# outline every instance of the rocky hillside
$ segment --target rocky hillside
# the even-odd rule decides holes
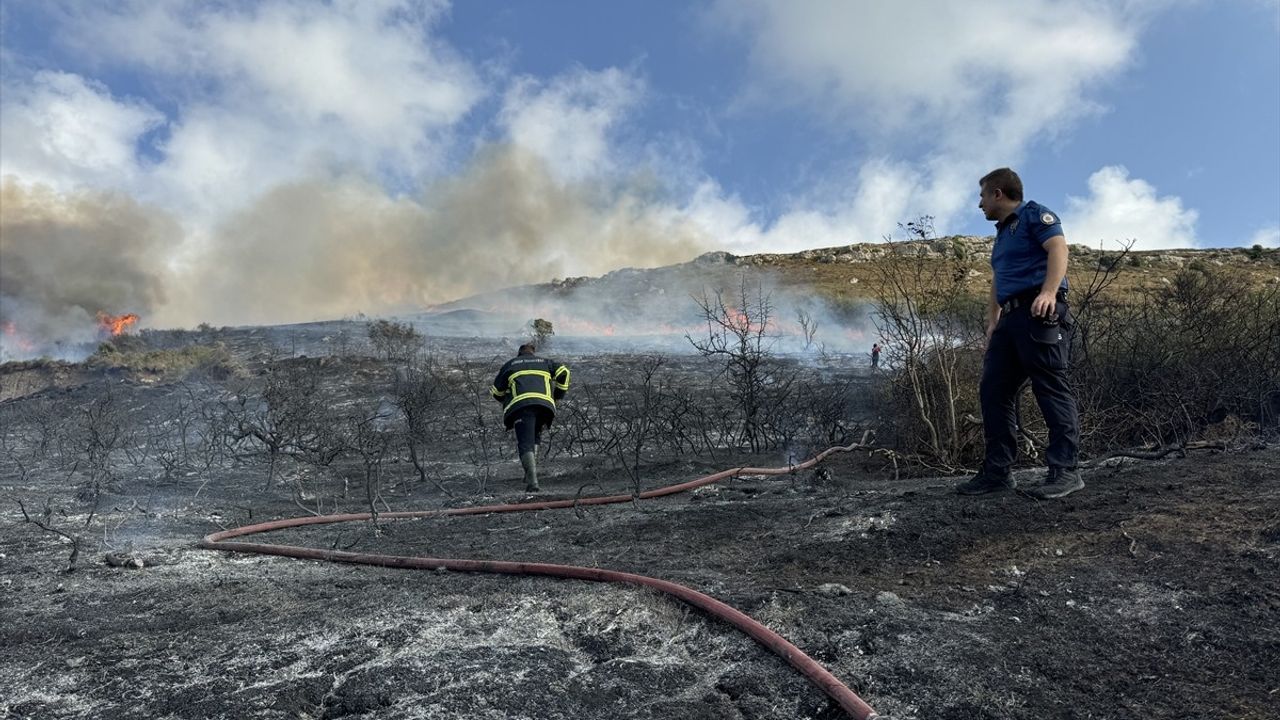
[[[876,296],[884,260],[894,255],[915,255],[931,262],[953,262],[966,273],[974,294],[985,293],[989,286],[992,237],[955,236],[920,242],[854,244],[789,253],[768,253],[738,256],[723,251],[707,253],[687,263],[651,269],[622,268],[600,277],[559,278],[543,284],[515,287],[464,298],[430,309],[433,314],[471,308],[501,313],[516,308],[533,312],[567,302],[586,307],[605,318],[627,318],[640,313],[674,323],[689,313],[689,295],[737,286],[744,274],[753,285],[757,279],[783,299],[820,297],[836,307],[857,305]],[[1114,273],[1114,289],[1131,292],[1158,287],[1182,269],[1214,270],[1224,269],[1247,276],[1252,282],[1280,284],[1280,250],[1255,248],[1186,249],[1131,252],[1102,251],[1082,245],[1071,245],[1069,277],[1079,286],[1087,285],[1097,273]]]

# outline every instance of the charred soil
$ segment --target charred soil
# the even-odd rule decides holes
[[[768,625],[820,662],[885,716],[896,718],[1274,718],[1280,703],[1280,447],[1259,443],[1227,453],[1194,452],[1157,461],[1113,460],[1086,470],[1086,489],[1061,501],[1040,502],[1018,493],[974,498],[954,495],[955,478],[891,479],[880,456],[836,454],[817,469],[779,477],[745,476],[666,498],[617,505],[496,515],[351,522],[259,535],[257,541],[397,555],[534,561],[603,567],[673,580],[718,598]],[[387,569],[200,550],[194,544],[207,533],[317,508],[286,472],[265,483],[261,464],[224,462],[178,473],[118,472],[102,488],[92,539],[64,474],[29,472],[5,477],[0,540],[0,716],[18,718],[279,718],[778,719],[843,717],[827,698],[783,662],[733,629],[662,595],[638,588],[549,579]],[[507,451],[496,479],[468,494],[441,470],[450,498],[401,467],[383,491],[383,506],[401,510],[522,501],[518,468]],[[544,461],[542,499],[631,492],[636,485],[628,473],[568,453]],[[786,464],[784,454],[646,460],[639,472],[645,489],[682,482],[729,466]],[[128,408],[192,397],[191,388],[131,383],[108,377]],[[15,498],[33,515],[43,498],[55,498],[45,523],[84,537],[78,569],[65,573],[69,541],[24,521]],[[320,510],[361,511],[357,490]],[[47,390],[60,397],[95,390]]]

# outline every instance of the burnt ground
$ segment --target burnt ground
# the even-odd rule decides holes
[[[1039,502],[1018,494],[969,499],[951,494],[952,478],[890,479],[881,462],[861,454],[835,455],[821,469],[778,478],[746,477],[679,496],[589,509],[333,525],[258,536],[261,540],[376,553],[557,562],[620,569],[684,583],[745,611],[805,650],[885,715],[894,718],[1274,718],[1280,714],[1280,452],[1275,443],[1155,461],[1113,461],[1086,471],[1087,490],[1058,502]],[[563,580],[397,570],[205,551],[193,546],[202,535],[226,527],[303,513],[286,492],[264,486],[260,465],[234,464],[159,481],[145,475],[113,482],[99,505],[103,524],[73,573],[66,573],[67,542],[22,520],[14,498],[33,504],[67,485],[65,475],[6,476],[0,508],[0,718],[132,718],[731,719],[841,718],[802,676],[735,630],[648,590]],[[445,498],[429,485],[407,482],[386,489],[387,506],[400,510],[520,499],[514,460],[507,458],[485,494]],[[545,498],[628,491],[628,477],[563,456],[543,464]],[[644,485],[656,488],[740,463],[777,465],[776,457],[745,456],[661,461],[644,466]],[[49,521],[68,531],[85,517],[69,500]],[[146,563],[142,569],[106,565],[102,555],[113,548]]]

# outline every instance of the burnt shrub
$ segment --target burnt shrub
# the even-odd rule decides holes
[[[941,261],[900,250],[907,244],[886,240],[894,252],[874,269],[879,278],[873,317],[885,355],[881,400],[881,438],[891,443],[894,449],[932,466],[950,470],[970,463],[980,449],[976,444],[973,423],[966,420],[977,412],[976,390],[981,367],[983,300],[974,296],[967,286],[968,266],[954,258]],[[899,226],[911,241],[926,241],[933,238],[932,218],[926,216]]]
[[[1139,290],[1117,287],[1115,270],[1127,261],[1127,248],[1107,256],[1071,296],[1074,321],[1071,374],[1080,404],[1082,449],[1086,456],[1146,444],[1177,444],[1212,436],[1214,427],[1235,416],[1243,427],[1274,427],[1280,424],[1280,283],[1254,283],[1245,275],[1198,260],[1172,276],[1167,285]],[[983,301],[946,282],[945,264],[908,258],[892,269],[877,300],[875,317],[888,358],[877,392],[878,437],[906,459],[944,470],[978,462],[982,455],[981,423],[976,394],[982,367],[982,343],[971,321],[981,317]],[[1028,387],[1020,399],[1021,444],[1033,460],[1048,434]]]
[[[1077,328],[1073,367],[1088,444],[1092,449],[1149,442],[1178,442],[1192,439],[1208,424],[1230,415],[1265,422],[1275,422],[1267,411],[1269,399],[1280,391],[1280,286],[1252,284],[1241,275],[1203,266],[1178,272],[1167,285],[1128,296],[1100,296]]]
[[[410,324],[378,319],[369,325],[368,336],[371,344],[377,355],[388,361],[410,361],[423,349],[424,337]]]

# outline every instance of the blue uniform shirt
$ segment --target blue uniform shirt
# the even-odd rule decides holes
[[[1033,201],[1027,201],[1020,204],[1010,216],[997,224],[997,232],[991,259],[998,303],[1003,303],[1014,297],[1033,289],[1039,290],[1046,278],[1048,253],[1042,246],[1047,240],[1064,234],[1059,217],[1053,212]],[[1067,288],[1067,281],[1064,275],[1061,287]]]

